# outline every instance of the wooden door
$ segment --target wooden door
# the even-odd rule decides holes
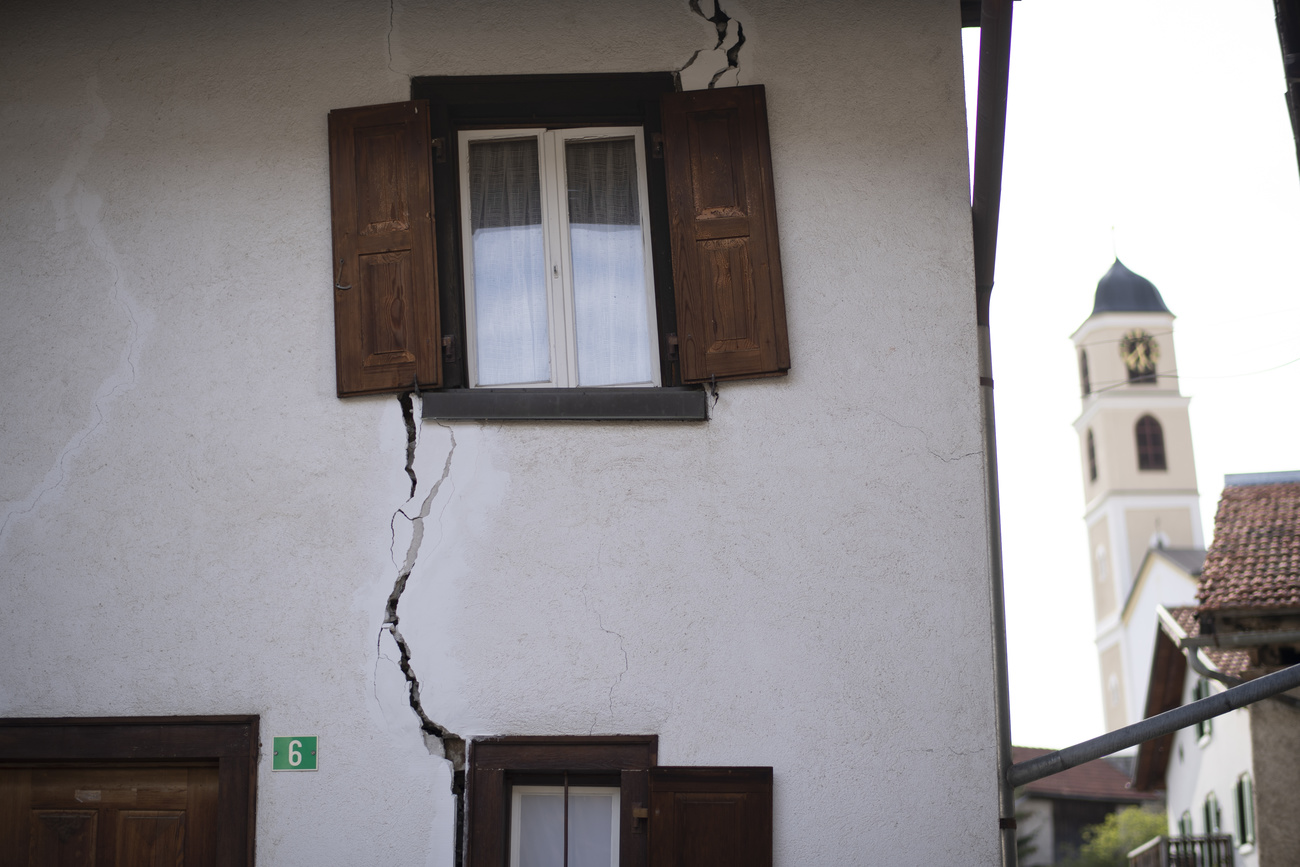
[[[0,768],[0,864],[41,867],[208,867],[216,862],[218,767],[214,765],[191,767],[126,766],[77,768],[49,767]]]

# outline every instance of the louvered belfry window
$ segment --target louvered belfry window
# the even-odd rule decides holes
[[[1167,470],[1166,454],[1162,428],[1158,421],[1149,414],[1138,419],[1135,430],[1138,455],[1139,470]]]

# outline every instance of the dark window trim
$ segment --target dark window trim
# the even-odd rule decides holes
[[[0,718],[0,765],[96,762],[130,764],[162,761],[188,763],[216,761],[218,769],[217,836],[216,863],[222,867],[252,867],[254,856],[259,716],[226,716],[97,718]]]
[[[698,396],[667,395],[635,399],[643,414],[628,414],[632,399],[610,397],[618,392],[663,391],[681,384],[680,369],[667,337],[677,331],[673,286],[665,168],[655,143],[663,132],[658,101],[678,88],[671,72],[643,73],[510,76],[416,77],[411,80],[411,98],[429,100],[434,154],[433,178],[439,300],[444,342],[443,388],[424,393],[424,417],[444,419],[704,419],[704,393],[698,386],[683,387]],[[651,242],[662,389],[469,389],[464,355],[466,330],[460,223],[457,131],[463,129],[639,125],[644,129]],[[549,402],[550,412],[538,416],[530,407],[538,406],[535,391],[569,392]],[[491,394],[474,397],[474,391]]]

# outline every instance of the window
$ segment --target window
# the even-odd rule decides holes
[[[1156,419],[1148,414],[1138,420],[1135,430],[1138,455],[1139,470],[1167,470],[1166,459],[1162,428]]]
[[[1079,370],[1082,396],[1086,397],[1091,394],[1090,380],[1087,355],[1085,350],[1080,350],[1079,357]]]
[[[1193,689],[1193,700],[1197,701],[1211,696],[1211,687],[1209,681],[1205,678],[1198,678]],[[1195,729],[1198,740],[1204,738],[1208,738],[1212,733],[1213,718],[1200,721],[1196,724]]]
[[[446,418],[703,418],[705,401],[696,383],[783,375],[790,368],[764,92],[761,86],[675,93],[671,73],[412,79],[412,102],[331,111],[330,134],[337,365],[340,396],[423,389],[426,414]]]
[[[548,786],[515,785],[511,787],[509,866],[514,867],[561,865],[573,867],[615,867],[619,862],[619,788],[615,786],[570,786],[566,775],[565,784]]]
[[[772,768],[670,768],[657,766],[657,736],[611,736],[607,737],[521,737],[482,739],[472,742],[469,755],[467,867],[614,867],[693,863],[704,854],[716,865],[771,865]],[[696,850],[702,841],[710,848],[706,854]]]
[[[461,224],[466,294],[469,384],[475,386],[659,385],[659,379],[652,264],[641,127],[460,131]]]
[[[1095,482],[1098,477],[1098,472],[1096,455],[1094,434],[1091,428],[1088,428],[1086,436],[1086,447],[1089,476],[1089,480]]]
[[[1206,797],[1203,806],[1203,813],[1205,825],[1206,836],[1222,834],[1221,815],[1221,810],[1215,794],[1211,791]]]
[[[1236,813],[1236,829],[1238,844],[1243,845],[1253,845],[1255,841],[1255,822],[1253,798],[1253,786],[1249,774],[1242,773],[1235,786]]]
[[[1184,811],[1181,815],[1178,821],[1178,832],[1179,836],[1186,837],[1194,836],[1194,828],[1190,811]]]

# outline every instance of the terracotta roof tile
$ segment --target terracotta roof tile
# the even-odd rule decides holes
[[[1214,540],[1208,551],[1198,593],[1202,611],[1230,609],[1300,609],[1300,482],[1230,485],[1224,489],[1216,514]]]
[[[1222,673],[1234,677],[1241,677],[1250,664],[1249,651],[1242,649],[1226,649],[1211,647],[1201,649],[1216,669]],[[1191,606],[1170,608],[1169,612],[1187,636],[1192,637],[1199,635],[1199,623],[1196,617],[1197,609]]]
[[[1131,788],[1128,777],[1105,759],[1097,759],[1042,779],[1026,784],[1023,788],[1026,792],[1040,797],[1069,798],[1131,802],[1136,802],[1154,799],[1156,795]],[[1013,747],[1013,762],[1018,763],[1053,752],[1048,749]]]

